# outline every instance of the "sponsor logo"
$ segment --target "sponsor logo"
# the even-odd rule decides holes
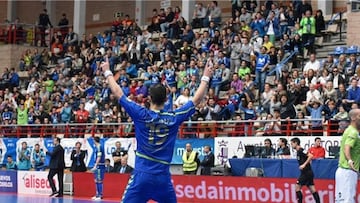
[[[24,186],[27,188],[43,189],[47,189],[51,188],[49,182],[46,178],[41,178],[37,177],[33,174],[31,175],[25,174],[23,178],[24,182]],[[55,180],[54,181],[55,183]]]

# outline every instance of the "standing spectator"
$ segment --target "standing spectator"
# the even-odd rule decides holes
[[[80,142],[76,142],[74,149],[72,151],[70,158],[72,161],[72,162],[71,166],[70,171],[75,172],[85,172],[87,169],[84,161],[87,152],[85,150],[81,150],[81,148],[82,144]]]
[[[68,45],[72,46],[76,46],[77,48],[79,41],[79,39],[78,34],[73,31],[73,27],[69,27],[68,30],[69,30],[67,35],[65,36],[66,42],[67,40]]]
[[[49,167],[50,169],[48,175],[48,179],[52,192],[51,197],[62,197],[63,195],[63,180],[65,164],[64,157],[64,150],[62,146],[60,144],[60,138],[56,137],[54,138],[53,139],[53,143],[54,147],[52,151],[53,152],[46,151],[46,155],[50,156],[50,160]],[[57,192],[56,187],[53,178],[57,173],[59,189]]]
[[[261,53],[255,53],[256,57],[256,65],[255,72],[256,76],[255,79],[255,83],[257,86],[259,90],[259,94],[263,92],[264,90],[265,81],[266,79],[267,69],[270,62],[270,58],[268,54],[266,54],[267,50],[266,46],[261,48]]]
[[[19,157],[18,169],[21,170],[27,171],[30,170],[31,166],[30,158],[31,154],[30,150],[27,148],[27,144],[26,142],[22,142],[21,144],[21,148],[18,153],[19,155],[18,159]]]
[[[323,14],[322,10],[317,10],[316,13],[315,18],[316,30],[316,34],[317,36],[321,36],[322,35],[321,31],[325,30],[325,23]]]
[[[118,140],[115,144],[116,149],[115,150],[112,154],[113,162],[114,160],[114,169],[118,169],[120,167],[121,163],[121,159],[126,156],[128,155],[128,151],[127,151],[123,148],[121,146],[121,142],[119,141]]]
[[[43,149],[40,149],[40,145],[39,144],[35,144],[34,149],[32,154],[32,158],[33,168],[37,171],[43,171],[45,168],[45,152],[44,154]]]
[[[12,157],[13,156],[9,155],[7,157],[6,169],[9,170],[16,170],[18,169],[16,163],[17,162],[14,162]]]
[[[320,137],[316,137],[315,140],[314,146],[309,149],[308,151],[313,155],[313,159],[325,158],[325,151],[324,147],[321,146],[321,139]]]
[[[64,14],[63,12],[62,17],[59,22],[58,25],[60,27],[60,31],[62,36],[66,36],[68,33],[69,29],[68,24],[69,26],[69,20],[67,18],[65,12]]]
[[[239,67],[240,67],[240,60],[242,52],[241,49],[241,43],[238,35],[234,37],[234,41],[231,45],[230,63],[230,72],[232,73],[237,72]]]
[[[322,122],[323,122],[322,118],[322,114],[324,107],[319,100],[313,100],[312,102],[308,103],[306,107],[308,111],[309,111],[311,116],[312,122],[311,121],[312,136],[323,136],[323,129]]]
[[[45,47],[47,46],[45,40],[45,32],[48,27],[49,24],[51,28],[53,27],[50,21],[49,17],[47,13],[47,9],[43,9],[43,13],[42,13],[39,15],[38,24],[40,32],[41,38],[41,46]]]
[[[202,160],[200,164],[201,168],[201,175],[211,175],[211,168],[214,167],[214,162],[215,158],[214,155],[211,150],[211,147],[207,145],[208,146],[204,146],[204,150],[203,151],[205,155],[204,154],[204,159]]]
[[[212,21],[217,25],[221,23],[221,9],[222,8],[218,7],[218,2],[216,1],[212,1],[210,5],[208,7],[208,16],[204,19],[204,23],[203,23],[205,27],[208,27],[211,21]]]
[[[357,194],[358,173],[359,169],[360,153],[360,140],[359,136],[360,124],[360,109],[355,109],[350,111],[349,116],[352,123],[347,128],[343,134],[341,139],[339,163],[338,168],[335,174],[335,190],[336,198],[335,196],[337,202],[344,201],[342,202],[356,203],[355,198]]]
[[[184,174],[191,175],[196,175],[197,170],[199,166],[199,161],[198,156],[199,156],[198,152],[195,151],[194,152],[190,143],[187,143],[186,145],[186,149],[183,153],[182,159],[183,161],[183,170]]]
[[[194,13],[193,18],[192,24],[193,28],[201,28],[203,27],[203,23],[206,16],[207,12],[206,8],[204,7],[202,3],[199,3],[195,5]]]
[[[311,17],[311,10],[307,10],[305,13],[305,16],[301,19],[300,24],[300,25],[302,29],[302,41],[305,48],[309,50],[310,53],[314,53],[315,49],[314,48],[315,39],[316,29],[316,24],[315,19],[312,15]]]

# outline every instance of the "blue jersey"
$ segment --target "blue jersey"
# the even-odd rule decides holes
[[[255,55],[257,56],[256,63],[256,70],[262,70],[260,69],[264,68],[264,66],[270,62],[270,58],[268,54],[263,54],[259,53]]]
[[[105,166],[105,154],[104,145],[103,147],[100,143],[99,145],[95,145],[94,153],[93,153],[95,157],[94,160],[96,161],[97,158],[100,157],[99,166]]]
[[[218,68],[214,70],[214,72],[211,82],[211,86],[214,87],[215,87],[221,84],[222,79],[222,75],[223,71],[221,68]]]
[[[130,116],[134,122],[137,147],[135,165],[137,171],[141,171],[154,174],[170,174],[169,169],[172,158],[175,142],[178,132],[179,126],[195,112],[195,106],[191,100],[181,107],[173,111],[153,111],[141,106],[122,96],[119,100],[119,104],[123,107]]]
[[[173,69],[166,69],[164,72],[165,77],[166,81],[168,84],[168,85],[172,86],[172,85],[176,84],[176,80],[175,77],[176,79],[175,70]]]

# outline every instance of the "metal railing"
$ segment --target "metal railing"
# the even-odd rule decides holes
[[[232,120],[226,121],[198,121],[184,122],[180,127],[178,133],[178,138],[207,138],[221,136],[295,136],[333,136],[340,135],[350,122],[346,121],[338,121],[332,120],[322,123],[320,127],[314,127],[311,123],[318,122],[323,122],[320,120],[296,119],[290,120],[240,120],[236,121]],[[0,125],[0,137],[15,137],[19,138],[26,137],[50,137],[59,136],[68,138],[77,137],[89,137],[97,135],[104,137],[134,137],[134,123],[103,123],[99,124],[91,123],[72,123],[68,124],[17,125]]]
[[[66,36],[68,28],[72,25],[66,26],[56,26],[52,28],[41,29],[41,27],[37,25],[33,24],[28,24],[20,23],[16,24],[12,23],[2,23],[0,26],[0,42],[8,44],[19,44],[24,45],[24,44],[32,46],[41,46],[42,35],[44,36],[45,44],[51,47],[52,38],[59,32],[63,38]]]

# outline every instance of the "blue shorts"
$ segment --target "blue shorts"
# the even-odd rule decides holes
[[[150,200],[158,201],[156,202],[161,203],[177,203],[175,191],[173,185],[171,181],[171,175],[167,174],[166,175],[152,174],[136,171],[134,171],[130,178],[127,186],[124,192],[123,197],[121,203],[146,203]]]
[[[96,182],[102,182],[104,178],[105,170],[105,166],[97,166],[97,168],[94,172],[94,178]]]

